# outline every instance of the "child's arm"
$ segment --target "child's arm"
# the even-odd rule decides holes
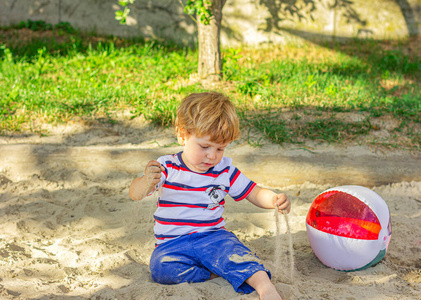
[[[134,179],[129,188],[129,195],[131,199],[136,200],[142,200],[147,195],[152,192],[154,188],[160,181],[161,176],[161,172],[165,171],[165,168],[157,161],[151,160],[147,165],[145,169],[145,175],[141,177]]]
[[[287,195],[283,193],[277,194],[269,189],[263,188],[256,186],[247,197],[247,201],[248,200],[255,205],[262,208],[273,208],[278,207],[278,211],[283,213],[284,212],[289,213],[291,208],[291,204],[289,199]]]

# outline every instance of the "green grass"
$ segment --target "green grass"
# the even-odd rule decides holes
[[[412,149],[420,149],[421,82],[421,58],[416,51],[408,51],[409,41],[356,41],[351,44],[336,45],[294,44],[261,49],[223,49],[224,63],[223,82],[215,89],[228,94],[235,103],[242,121],[243,132],[258,131],[265,137],[277,143],[302,143],[307,139],[332,143],[357,140],[380,128],[372,122],[386,117],[399,123],[391,131],[392,139],[372,142]],[[111,122],[117,122],[119,113],[130,110],[131,117],[142,116],[161,126],[169,126],[173,122],[179,101],[189,93],[208,90],[198,81],[191,78],[197,67],[198,54],[195,50],[155,41],[131,40],[83,34],[74,30],[66,23],[51,29],[48,25],[27,22],[15,28],[3,28],[0,33],[0,134],[27,131],[38,132],[40,123],[61,123],[77,118],[90,119],[105,119]],[[337,116],[346,113],[362,114],[363,118],[356,121],[350,121]]]

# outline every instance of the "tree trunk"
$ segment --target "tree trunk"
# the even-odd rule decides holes
[[[220,44],[220,33],[222,17],[222,9],[226,1],[227,0],[212,0],[212,5],[211,7],[212,15],[209,26],[204,24],[200,21],[200,16],[197,16],[199,49],[199,56],[198,73],[200,78],[209,81],[220,81],[222,66]]]
[[[395,0],[400,7],[406,23],[408,30],[409,36],[420,36],[420,32],[418,27],[417,24],[416,16],[408,0]]]

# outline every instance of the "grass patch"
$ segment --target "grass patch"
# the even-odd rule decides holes
[[[417,50],[420,45],[420,40],[390,41],[356,40],[352,43],[329,46],[309,43],[273,46],[261,49],[247,48],[223,49],[224,64],[223,81],[216,89],[229,95],[238,109],[244,131],[257,130],[275,143],[302,143],[307,139],[332,143],[353,141],[386,128],[379,120],[392,120],[397,124],[392,128],[388,128],[389,136],[373,143],[396,144],[409,149],[420,149],[421,75],[421,59]],[[37,131],[41,124],[67,122],[75,118],[104,119],[115,122],[121,113],[129,111],[132,118],[141,115],[162,127],[172,125],[179,101],[189,93],[208,90],[191,75],[196,73],[198,56],[195,50],[161,42],[90,35],[76,31],[68,24],[52,27],[47,24],[27,21],[14,28],[0,29],[0,134],[23,131]],[[342,120],[337,114],[363,114],[364,118],[356,120]]]

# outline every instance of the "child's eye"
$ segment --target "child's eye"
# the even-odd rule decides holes
[[[206,149],[210,147],[206,146],[200,145],[201,148]]]

